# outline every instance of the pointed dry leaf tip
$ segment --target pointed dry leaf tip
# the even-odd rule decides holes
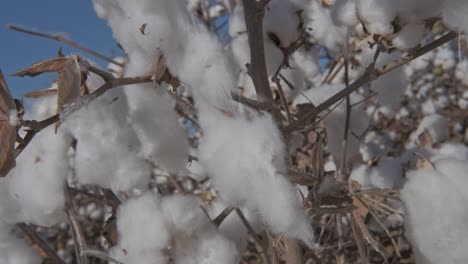
[[[162,79],[167,69],[166,62],[165,64],[165,59],[163,55],[160,55],[157,60],[156,65],[155,63],[153,78],[156,82],[160,82]]]
[[[14,152],[16,137],[16,128],[10,124],[10,109],[16,109],[15,104],[10,92],[6,84],[5,80],[1,71],[0,72],[0,147],[0,177],[6,176],[9,171],[15,166],[15,156]]]
[[[58,80],[57,97],[57,113],[60,113],[66,105],[71,105],[80,95],[80,90],[82,78],[82,72],[87,71],[86,67],[86,63],[82,62],[81,58],[76,55],[70,55],[66,60],[63,66],[59,72]],[[56,124],[56,130],[60,124],[58,121]]]
[[[27,76],[33,77],[46,72],[60,72],[61,70],[65,65],[68,59],[69,58],[63,57],[59,57],[57,58],[51,59],[37,63],[36,63],[29,67],[25,69],[19,71],[13,74],[13,76],[18,76],[22,77]]]

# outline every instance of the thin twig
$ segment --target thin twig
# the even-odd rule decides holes
[[[351,113],[352,109],[351,108],[350,95],[346,95],[346,106],[345,123],[343,139],[342,144],[342,148],[340,164],[338,177],[337,178],[337,182],[343,184],[347,183],[347,179],[345,169],[346,171],[346,163],[348,142],[348,138],[350,126]],[[346,45],[344,56],[344,61],[345,77],[344,75],[345,87],[348,88],[349,86],[349,54],[348,45]]]
[[[111,262],[118,264],[125,264],[109,256],[105,253],[98,250],[87,248],[89,249],[85,249],[82,253],[87,256],[92,256],[106,261]]]
[[[60,264],[65,264],[65,261],[60,258],[56,253],[47,243],[47,242],[40,237],[38,235],[30,226],[24,223],[18,223],[17,226],[22,230],[24,234],[30,238],[34,243],[42,249],[53,262],[53,263]]]
[[[8,28],[8,29],[27,34],[44,38],[51,39],[56,41],[61,42],[75,48],[87,53],[88,53],[108,62],[112,63],[121,67],[124,67],[125,65],[114,60],[101,54],[90,49],[82,46],[74,42],[69,40],[62,36],[58,35],[53,35],[39,32],[21,28],[7,23],[6,28]]]

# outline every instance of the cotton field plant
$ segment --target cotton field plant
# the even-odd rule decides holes
[[[49,89],[30,92],[21,100],[13,98],[0,71],[0,263],[115,263],[138,264],[181,263],[468,263],[468,218],[466,185],[468,166],[468,89],[466,53],[468,45],[463,36],[468,30],[468,2],[461,0],[241,0],[92,0],[97,16],[106,20],[125,56],[111,59],[64,38],[8,25],[11,30],[58,41],[110,62],[105,70],[88,58],[74,54],[62,54],[18,71],[13,75],[33,77],[46,72],[57,72],[57,79]]]

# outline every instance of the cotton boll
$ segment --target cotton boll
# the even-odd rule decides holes
[[[405,225],[408,231],[408,236],[413,245],[429,263],[463,263],[468,257],[466,250],[468,245],[465,238],[468,234],[468,230],[466,227],[466,220],[468,217],[468,212],[465,205],[468,198],[461,186],[466,186],[467,183],[465,175],[468,168],[465,161],[451,160],[450,159],[437,161],[434,168],[428,168],[420,170],[412,171],[407,174],[408,181],[401,192],[401,197],[407,209],[407,216],[405,220]]]
[[[298,14],[297,13],[298,10],[288,1],[282,0],[271,0],[265,9],[265,14],[263,22],[263,29],[265,33],[274,33],[280,42],[279,47],[285,48],[295,41],[299,38],[299,33],[298,28],[300,23]]]
[[[29,222],[39,225],[49,226],[58,222],[64,216],[62,210],[64,203],[63,184],[69,172],[69,166],[67,152],[70,146],[71,138],[63,133],[60,128],[56,134],[53,127],[48,127],[37,134],[28,146],[17,159],[17,165],[13,173],[9,182],[9,191],[11,196],[19,206],[20,210],[20,221]]]
[[[163,198],[161,204],[162,214],[163,212],[167,225],[170,229],[172,233],[182,233],[185,235],[190,236],[207,225],[210,225],[209,219],[203,211],[201,202],[194,197],[179,195],[175,195]]]
[[[369,188],[370,187],[374,187],[382,189],[392,189],[397,188],[401,185],[403,181],[403,177],[404,173],[400,160],[394,158],[388,157],[383,157],[385,158],[380,158],[375,166],[360,165],[352,170],[351,179],[357,181],[361,186]]]
[[[48,95],[33,99],[30,105],[25,114],[24,119],[37,120],[43,120],[47,118],[56,114],[57,106],[57,95]],[[57,89],[57,84],[55,82],[50,89]]]
[[[176,114],[173,108],[173,100],[161,86],[156,88],[149,84],[139,84],[127,88],[126,93],[130,109],[129,118],[129,122],[133,128],[141,144],[141,151],[145,158],[152,161],[155,164],[171,172],[176,173],[184,168],[188,154],[188,141],[183,129],[178,123]]]
[[[393,33],[393,27],[391,23],[397,15],[397,11],[395,5],[392,4],[391,1],[383,0],[357,0],[356,6],[360,18],[364,20],[366,27],[368,31],[374,34],[384,35],[389,35]]]
[[[344,132],[344,126],[346,115],[346,106],[344,101],[335,108],[331,105],[330,109],[334,108],[324,119],[327,132],[327,148],[331,153],[336,163],[339,164],[338,162],[341,154],[342,143]],[[309,103],[309,99],[314,105],[318,105],[326,100],[344,88],[344,85],[340,84],[334,85],[325,85],[307,90],[302,94],[298,95],[294,101],[294,105],[305,103]],[[368,126],[368,119],[362,105],[358,105],[352,108],[350,127],[351,131],[357,134],[361,134]],[[350,158],[359,151],[359,141],[352,136],[348,138],[347,157]],[[354,92],[351,96],[351,104],[361,101],[362,97]]]
[[[330,9],[326,8],[321,5],[319,1],[311,1],[306,11],[307,15],[307,18],[305,22],[306,28],[310,29],[309,33],[312,37],[313,42],[315,42],[320,45],[324,46],[328,49],[333,52],[338,52],[343,44],[346,40],[346,28],[340,27],[335,25],[333,21],[330,13]]]
[[[247,32],[244,15],[244,10],[243,5],[237,4],[233,11],[233,12],[229,18],[229,35],[234,38],[235,37],[243,33]]]
[[[411,23],[413,24],[408,24],[404,26],[403,27],[396,35],[392,42],[395,47],[402,50],[410,49],[416,47],[420,43],[423,38],[425,33],[425,29],[423,24],[419,24]]]
[[[146,193],[141,197],[127,201],[118,208],[116,217],[117,221],[118,239],[118,243],[111,251],[112,256],[126,263],[155,263],[154,260],[164,260],[165,256],[162,252],[168,245],[170,239],[170,235],[167,228],[159,205],[156,197],[150,193]]]
[[[212,113],[212,117],[200,120],[205,128],[205,133],[200,143],[200,160],[207,170],[208,174],[212,177],[214,186],[218,189],[221,197],[233,206],[244,205],[257,211],[267,225],[275,232],[280,233],[284,232],[286,235],[303,240],[310,245],[312,244],[312,235],[311,228],[305,216],[293,187],[281,173],[285,173],[285,150],[279,131],[270,116],[255,117],[250,121],[240,118],[231,119],[219,114]],[[231,138],[242,138],[242,141],[232,141]]]
[[[148,183],[151,172],[146,161],[137,156],[140,146],[138,139],[131,126],[127,123],[125,110],[127,109],[125,95],[116,93],[116,97],[110,93],[102,96],[88,105],[71,114],[65,121],[63,125],[73,136],[77,140],[77,144],[75,158],[75,170],[78,181],[82,184],[97,184],[105,188],[110,188],[116,191],[125,191],[138,186],[143,186]]]
[[[344,26],[351,27],[355,26],[358,22],[356,11],[356,0],[336,0],[334,5],[332,6],[331,15],[332,18],[334,22],[337,26]]]
[[[448,120],[444,117],[437,114],[433,114],[423,118],[420,122],[418,127],[416,131],[411,134],[410,138],[413,142],[417,142],[419,136],[426,131],[428,131],[431,137],[433,143],[439,143],[447,138],[449,133],[448,128]]]
[[[468,147],[462,144],[460,144],[448,142],[443,144],[436,150],[434,150],[434,155],[430,158],[432,162],[443,159],[449,159],[468,160]]]
[[[235,68],[232,58],[228,57],[223,48],[216,38],[200,26],[193,26],[192,32],[190,32],[186,43],[191,43],[182,47],[182,51],[180,50],[175,53],[167,53],[166,59],[169,67],[174,74],[178,76],[182,83],[191,87],[196,103],[210,105],[219,109],[228,109],[231,105],[230,94],[237,83],[237,78],[234,76]]]
[[[445,0],[443,2],[442,13],[442,17],[445,23],[448,27],[452,29],[461,31],[468,32],[468,19],[466,15],[468,12],[468,3],[463,0]]]
[[[214,228],[205,230],[193,236],[180,238],[175,240],[174,256],[173,256],[175,264],[196,264],[200,263],[215,264],[219,263],[234,264],[239,263],[240,259],[240,255],[234,244],[218,233]]]
[[[37,263],[41,263],[41,258],[33,251],[31,247],[27,245],[24,241],[17,238],[10,234],[10,229],[13,227],[7,224],[6,224],[0,220],[0,263],[5,264],[20,264]]]
[[[319,74],[320,74],[320,67],[318,63],[319,62],[318,55],[318,50],[314,48],[312,48],[312,49],[308,51],[304,49],[300,49],[292,54],[292,58],[295,63],[299,69],[303,72],[305,78],[309,81],[313,81],[314,78]]]

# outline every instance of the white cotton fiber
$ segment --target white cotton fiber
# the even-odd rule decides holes
[[[402,165],[399,159],[388,157],[383,157],[378,160],[376,165],[368,166],[363,164],[353,168],[350,178],[356,181],[365,188],[369,188],[392,189],[397,188],[402,185],[404,173]]]
[[[464,263],[468,257],[466,249],[468,245],[466,238],[468,234],[468,229],[466,225],[466,219],[468,219],[468,211],[465,206],[468,200],[468,196],[462,186],[468,185],[468,179],[465,174],[468,169],[466,161],[448,159],[436,161],[433,168],[427,168],[409,172],[407,175],[408,180],[401,192],[401,197],[407,209],[407,216],[405,220],[405,225],[407,229],[409,238],[413,246],[422,256],[418,261],[422,259],[426,259],[427,263],[433,264],[440,263]]]
[[[337,26],[343,26],[352,27],[356,25],[358,23],[356,5],[356,0],[336,0],[331,10],[331,16],[334,22]]]
[[[167,261],[163,251],[169,244],[170,236],[165,223],[157,198],[151,193],[147,193],[138,198],[129,200],[120,206],[117,212],[116,219],[117,217],[118,243],[115,247],[111,249],[111,256],[125,263],[164,263],[159,261]]]
[[[163,87],[156,87],[152,84],[140,84],[127,87],[126,94],[130,109],[128,121],[133,128],[141,144],[141,152],[146,159],[151,161],[158,166],[167,170],[173,173],[177,173],[185,168],[188,152],[188,141],[183,129],[178,123],[178,118],[174,110],[174,102]]]
[[[162,198],[161,206],[162,212],[166,221],[167,225],[173,234],[181,233],[188,236],[192,235],[198,230],[210,225],[208,216],[203,211],[201,202],[197,198],[193,196],[174,195],[163,199]]]
[[[331,51],[338,52],[346,40],[346,34],[347,30],[346,28],[335,25],[330,13],[330,9],[326,8],[321,5],[320,1],[311,1],[306,10],[306,18],[305,25],[308,30],[308,32],[312,37],[313,42],[314,42],[325,47]]]
[[[292,185],[288,181],[285,175],[286,166],[285,161],[285,148],[281,138],[280,133],[270,116],[254,117],[250,120],[239,117],[233,119],[219,114],[206,120],[202,120],[205,125],[205,133],[200,143],[200,161],[206,168],[209,175],[213,180],[214,186],[219,190],[220,196],[234,206],[244,205],[258,212],[264,222],[276,233],[284,233],[288,236],[300,239],[311,245],[313,236],[310,225],[305,217],[304,212],[300,205],[299,200]],[[234,138],[242,140],[232,140]]]
[[[35,224],[48,226],[57,223],[64,215],[62,210],[65,203],[63,189],[63,185],[70,171],[67,152],[70,147],[71,138],[63,133],[60,128],[56,134],[52,125],[37,134],[17,159],[17,164],[14,171],[10,176],[9,185],[9,191],[10,195],[20,208],[19,217],[19,221],[30,222]]]
[[[237,4],[229,18],[229,32],[230,36],[234,38],[235,37],[243,33],[247,32],[244,15],[244,10],[243,5],[239,4]]]
[[[367,30],[372,34],[389,35],[393,33],[393,27],[391,23],[393,21],[397,14],[396,6],[391,1],[385,0],[358,0],[356,5],[359,16],[365,24]]]
[[[105,188],[110,188],[115,191],[125,191],[135,187],[140,187],[144,186],[148,183],[151,171],[146,161],[141,158],[137,155],[140,148],[140,144],[132,128],[126,121],[126,114],[122,110],[126,109],[125,95],[121,93],[115,93],[115,98],[113,94],[105,95],[79,110],[68,117],[63,125],[73,136],[77,140],[77,144],[75,156],[75,170],[78,181],[82,184],[97,184]]]
[[[392,42],[393,44],[396,48],[404,50],[414,48],[419,45],[425,34],[425,29],[424,24],[420,23],[422,24],[411,23],[404,26],[403,27],[396,35]]]
[[[444,21],[447,26],[454,30],[468,32],[468,18],[466,15],[468,12],[468,2],[464,0],[443,0],[442,15]]]
[[[279,47],[286,48],[299,38],[299,32],[298,28],[300,23],[299,16],[297,13],[298,9],[289,1],[281,0],[271,0],[268,4],[265,10],[265,14],[263,22],[263,27],[264,33],[273,33],[277,36],[280,43]]]

